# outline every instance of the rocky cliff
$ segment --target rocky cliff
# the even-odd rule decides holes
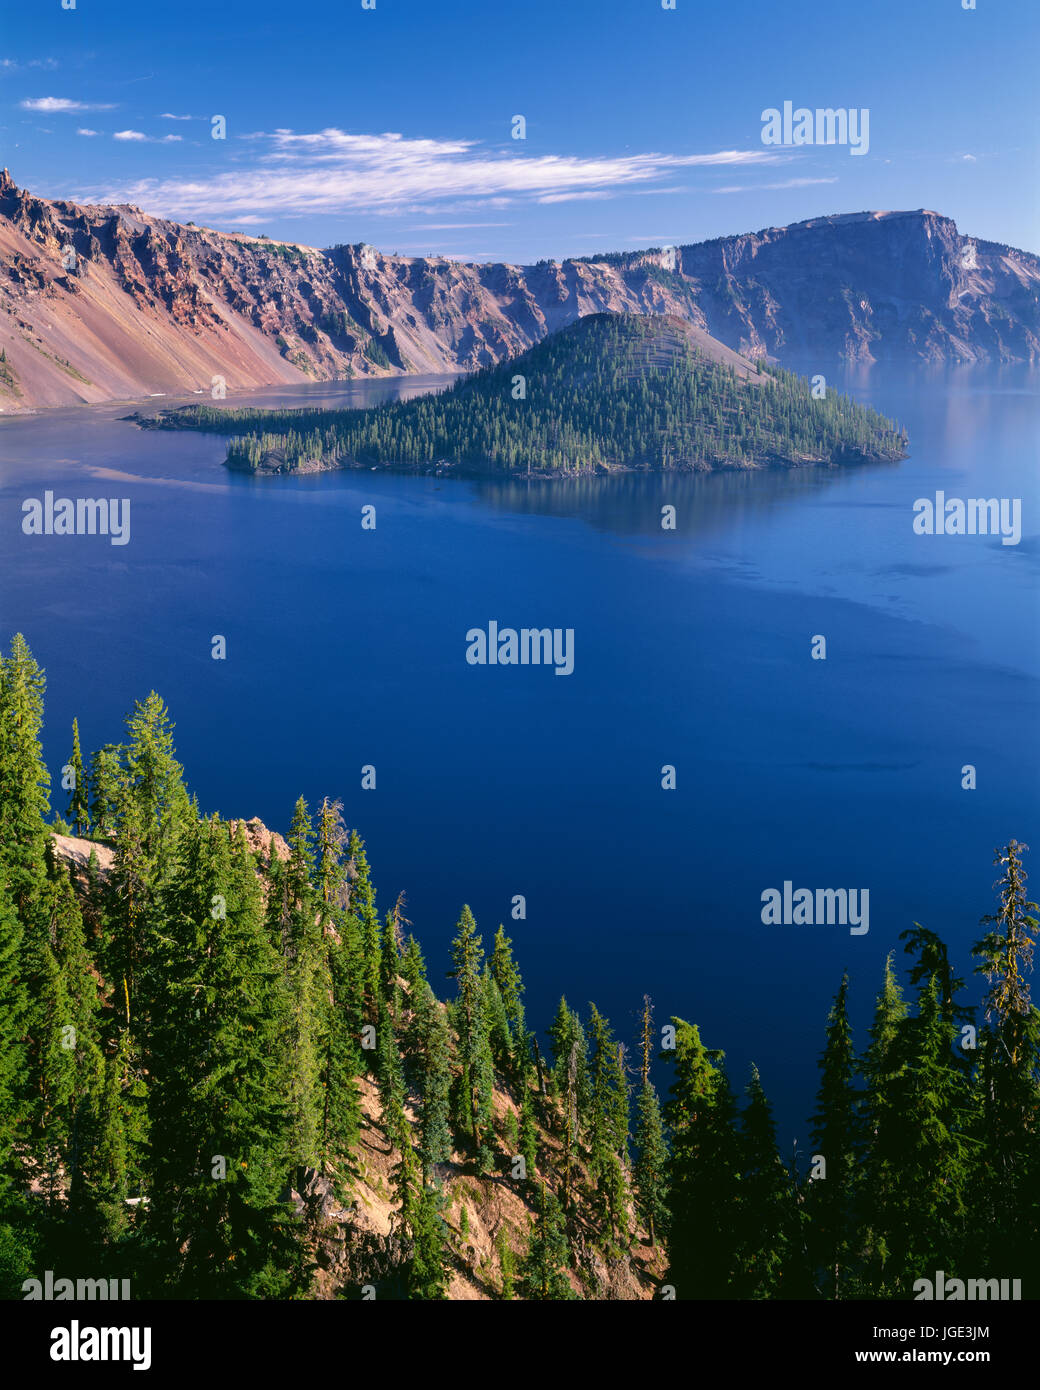
[[[165,221],[131,206],[87,206],[38,198],[16,186],[5,168],[0,178],[0,404],[4,412],[158,394],[211,393],[216,378],[231,392],[267,385],[374,375],[468,371],[514,355],[584,315],[606,311],[677,315],[748,357],[817,354],[821,359],[1032,360],[1040,357],[1040,258],[1009,247],[962,237],[949,219],[927,211],[840,215],[690,246],[522,266],[389,256],[361,243],[323,250]]]

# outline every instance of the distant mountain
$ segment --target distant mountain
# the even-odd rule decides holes
[[[227,234],[153,217],[130,205],[96,207],[42,199],[17,188],[5,168],[0,181],[0,404],[4,411],[169,393],[210,393],[219,378],[230,392],[272,384],[373,375],[469,371],[503,361],[583,316],[607,311],[679,316],[748,358],[814,353],[822,360],[907,358],[934,361],[1007,361],[1040,359],[1040,259],[1024,251],[960,236],[953,221],[928,211],[838,215],[699,244],[523,267],[388,256],[362,244],[319,250],[256,236]]]
[[[906,441],[897,425],[831,390],[816,400],[807,380],[775,366],[756,366],[687,321],[672,316],[599,314],[585,317],[508,362],[465,376],[444,392],[362,409],[261,410],[192,406],[140,422],[162,428],[194,428],[233,435],[226,459],[231,468],[259,472],[312,471],[325,468],[375,466],[474,474],[519,473],[555,476],[637,470],[706,470],[902,458]]]

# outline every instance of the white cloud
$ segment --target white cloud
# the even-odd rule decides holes
[[[195,119],[190,115],[180,115],[167,112],[161,114],[159,118],[178,121],[189,121]]]
[[[99,133],[95,130],[87,128],[78,128],[76,132],[79,136],[91,137],[95,136]]]
[[[515,225],[508,222],[447,222],[443,223],[429,223],[413,225],[407,229],[411,231],[448,230],[496,227],[505,227]]]
[[[537,198],[538,204],[550,204],[569,201],[588,200],[599,200],[611,198],[615,195],[608,190],[592,190],[586,191],[567,192],[544,194]]]
[[[167,135],[160,137],[149,136],[142,132],[134,130],[126,130],[114,133],[113,138],[120,141],[152,143],[182,143],[182,137],[178,135]]]
[[[774,191],[820,184],[829,184],[837,182],[837,177],[821,177],[819,178],[794,178],[780,182],[754,185],[732,186],[721,187],[711,190],[714,194],[730,194],[748,192],[757,192],[765,190]]]
[[[115,109],[112,104],[86,103],[64,98],[46,97],[35,99],[25,99],[20,104],[22,109],[54,113],[68,113],[84,111],[105,110]]]
[[[33,59],[25,63],[20,63],[16,60],[8,59],[0,59],[0,71],[17,71],[28,68],[52,71],[58,68],[58,62],[52,58]]]
[[[697,167],[768,165],[786,157],[762,150],[716,152],[711,154],[677,155],[655,152],[609,156],[531,155],[495,152],[473,141],[408,138],[396,133],[357,134],[332,128],[303,134],[283,129],[250,137],[258,143],[252,167],[230,169],[197,179],[150,179],[118,187],[91,191],[89,197],[102,202],[133,202],[163,214],[241,220],[242,213],[266,211],[277,214],[356,212],[381,213],[440,209],[447,199],[469,198],[471,206],[504,207],[514,198],[560,199],[574,197],[602,198],[623,191],[651,191],[662,176]]]

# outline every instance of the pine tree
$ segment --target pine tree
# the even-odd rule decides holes
[[[850,1266],[856,1254],[856,1215],[858,1200],[858,1156],[861,1140],[857,1095],[854,1084],[856,1063],[848,1014],[848,974],[844,975],[828,1019],[825,1049],[819,1060],[821,1079],[811,1137],[814,1161],[818,1155],[826,1161],[825,1175],[811,1181],[806,1198],[810,1237],[810,1256],[820,1276],[822,1293],[829,1299],[841,1299],[850,1278]]]
[[[423,1183],[418,1192],[411,1229],[412,1247],[408,1278],[409,1298],[416,1300],[443,1300],[447,1298],[449,1278],[447,1248],[447,1229],[442,1216],[444,1204],[443,1194],[439,1186]]]
[[[500,924],[496,932],[490,960],[490,970],[501,997],[512,1043],[513,1061],[520,1074],[526,1072],[530,1062],[530,1046],[527,1032],[524,1006],[522,1000],[524,985],[512,953],[512,941],[505,934],[504,927]]]
[[[529,1181],[533,1181],[538,1165],[538,1133],[534,1118],[530,1091],[526,1084],[522,1082],[522,1094],[519,1121],[519,1152],[524,1157],[527,1176]]]
[[[41,736],[45,679],[21,634],[14,635],[8,657],[0,659],[0,859],[13,905],[23,925],[28,924],[43,892],[45,876],[45,847],[49,834],[46,822],[49,814],[49,775],[42,760]]]
[[[966,1210],[968,1097],[964,1071],[953,1050],[957,1029],[945,1014],[938,972],[920,978],[915,1013],[906,1015],[897,1023],[884,1069],[879,1073],[871,1066],[866,1110],[872,1133],[867,1155],[867,1192],[873,1225],[869,1285],[884,1297],[908,1297],[914,1281],[926,1271],[956,1268],[963,1243]]]
[[[735,1281],[740,1154],[735,1125],[735,1105],[722,1064],[722,1054],[704,1049],[697,1027],[674,1017],[675,1047],[661,1055],[673,1063],[674,1075],[664,1113],[672,1140],[668,1167],[671,1215],[667,1283],[674,1287],[679,1300],[722,1299],[731,1296]]]
[[[633,1195],[636,1212],[647,1229],[651,1247],[655,1247],[658,1235],[667,1230],[668,1217],[667,1196],[667,1176],[668,1151],[658,1096],[651,1082],[647,1080],[641,1086],[637,1103],[637,1122],[634,1136],[637,1153],[633,1174]]]
[[[981,919],[991,929],[973,947],[977,973],[985,976],[990,985],[984,1003],[986,1021],[978,1051],[978,1112],[974,1127],[978,1154],[972,1186],[977,1196],[972,1208],[977,1232],[974,1242],[981,1268],[990,1268],[998,1256],[1026,1274],[1040,1275],[1040,1258],[1035,1247],[1035,1220],[1040,1211],[1037,1186],[1040,1181],[1040,1013],[1031,1001],[1027,974],[1031,972],[1039,908],[1028,898],[1021,854],[1029,847],[1013,840],[996,852],[995,862],[1003,871],[995,886],[999,896],[999,910]]]
[[[129,738],[124,757],[125,779],[124,797],[129,796],[136,802],[147,859],[157,880],[164,878],[173,847],[174,835],[178,820],[186,811],[188,797],[183,784],[183,770],[176,760],[173,743],[173,728],[167,708],[159,695],[152,691],[144,702],[138,701],[126,721]]]
[[[22,969],[23,931],[5,885],[0,878],[0,1212],[5,1208],[13,1188],[21,1181],[21,1166],[16,1157],[16,1148],[25,1138],[24,1098],[30,1085],[25,1033],[29,1004]]]
[[[485,1017],[484,996],[481,968],[483,957],[482,943],[469,907],[463,906],[452,947],[453,976],[457,989],[457,1019],[459,1055],[462,1065],[461,1082],[464,1110],[476,1160],[477,1171],[483,1173],[490,1169],[493,1157],[489,1142],[492,1116],[493,1066]]]
[[[552,1071],[553,1087],[562,1107],[563,1152],[562,1203],[565,1212],[570,1212],[572,1201],[572,1173],[578,1150],[581,1124],[587,1112],[589,1091],[586,1038],[578,1015],[569,1007],[562,996],[553,1023],[548,1031],[551,1040],[553,1063]]]
[[[857,1281],[856,1295],[862,1287],[864,1295],[875,1290],[878,1273],[882,1269],[890,1251],[885,1237],[892,1182],[892,1163],[898,1161],[898,1102],[896,1092],[901,1064],[896,1045],[899,1032],[909,1013],[889,953],[869,1035],[870,1043],[859,1064],[866,1086],[861,1100],[865,1140],[859,1203],[865,1256],[870,1260],[870,1268],[864,1267],[862,1281]]]
[[[667,1173],[668,1150],[659,1100],[650,1077],[651,1056],[653,1048],[653,1010],[650,995],[644,995],[640,1035],[640,1080],[635,1137],[637,1156],[633,1172],[633,1198],[636,1212],[647,1228],[651,1247],[655,1247],[658,1234],[666,1229],[668,1220],[667,1197]]]
[[[752,1065],[746,1104],[740,1118],[741,1166],[736,1289],[742,1297],[756,1299],[778,1298],[798,1291],[793,1275],[797,1240],[797,1218],[792,1180],[778,1153],[772,1112],[756,1067]]]
[[[565,1272],[570,1260],[570,1255],[563,1213],[558,1200],[543,1181],[539,1186],[537,1213],[531,1223],[526,1251],[520,1263],[520,1292],[525,1299],[536,1301],[561,1301],[574,1299],[575,1295]]]
[[[620,1046],[614,1038],[608,1022],[590,1002],[589,1038],[590,1042],[589,1074],[591,1091],[589,1117],[589,1174],[596,1187],[595,1206],[607,1223],[611,1240],[617,1238],[623,1247],[627,1242],[627,1188],[625,1177],[628,1155],[629,1090]]]
[[[360,1098],[356,1079],[361,1070],[357,1041],[360,1024],[360,999],[357,987],[356,959],[350,959],[357,946],[345,930],[347,901],[346,874],[340,852],[346,840],[339,803],[330,803],[326,797],[318,818],[316,871],[318,936],[323,957],[318,968],[326,993],[318,999],[326,1014],[320,1029],[325,1041],[319,1080],[321,1095],[320,1148],[325,1165],[346,1173],[352,1166],[351,1154],[360,1132]],[[245,848],[244,828],[239,826]]]
[[[165,1254],[170,1290],[182,1298],[284,1297],[305,1286],[306,1272],[290,1209],[281,1204],[292,1155],[299,1150],[296,1106],[287,1114],[286,1082],[277,1063],[289,1008],[281,970],[262,923],[258,883],[238,851],[233,855],[227,827],[215,818],[199,823],[190,837],[180,874],[163,895],[168,930],[163,993],[149,1070],[152,1081],[151,1153],[155,1180],[148,1220]]]
[[[313,831],[305,800],[297,799],[288,839],[290,854],[284,867],[285,921],[285,948],[289,1002],[288,1031],[289,1095],[292,1118],[292,1154],[297,1165],[316,1166],[320,1158],[325,1107],[323,1072],[329,1063],[328,1002],[332,988],[320,934],[318,901],[311,881],[316,873],[312,847]]]
[[[68,809],[69,819],[77,836],[85,836],[90,831],[89,808],[89,790],[81,753],[78,721],[73,719],[73,749],[68,763],[72,776],[72,785],[70,789]]]
[[[449,1032],[444,1012],[428,983],[421,981],[421,994],[417,1004],[417,1025],[420,1053],[421,1132],[420,1149],[424,1172],[427,1176],[435,1165],[447,1163],[451,1160],[450,1098],[451,1076]]]
[[[118,745],[107,744],[92,755],[88,783],[91,794],[89,806],[89,817],[93,834],[100,839],[109,839],[114,835],[117,817],[123,794],[125,779],[122,759],[124,750]]]
[[[375,1022],[379,1011],[380,975],[382,957],[380,923],[364,845],[356,831],[351,831],[348,844],[348,874],[350,910],[357,919],[363,965],[362,970],[366,1015],[370,1022]]]

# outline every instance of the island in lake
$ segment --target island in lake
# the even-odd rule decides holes
[[[703,471],[899,460],[906,456],[907,435],[897,423],[820,384],[773,365],[752,363],[690,323],[676,317],[605,313],[586,316],[516,357],[463,378],[442,392],[362,409],[338,410],[312,409],[280,410],[192,406],[138,419],[144,427],[200,430],[230,435],[226,463],[232,469],[259,474],[374,467],[469,475],[516,474],[545,477],[635,471]]]

